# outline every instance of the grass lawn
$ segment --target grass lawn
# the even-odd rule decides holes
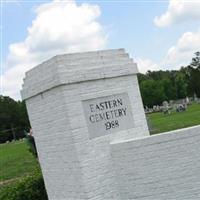
[[[37,167],[39,167],[39,165],[37,161],[33,156],[28,150],[28,148],[27,144],[23,141],[14,142],[6,144],[0,144],[0,182],[1,184],[4,180],[6,183],[6,180],[13,179],[26,175],[30,173]]]
[[[173,130],[187,127],[196,125],[200,125],[200,104],[193,104],[188,107],[187,111],[178,113],[174,112],[173,112],[169,115],[165,115],[162,113],[152,113],[147,115],[147,117],[152,128],[151,134],[154,134],[169,131]]]

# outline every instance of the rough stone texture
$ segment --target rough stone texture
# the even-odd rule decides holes
[[[118,49],[116,50],[109,50],[93,52],[80,53],[74,54],[58,55],[39,65],[26,73],[26,76],[24,80],[23,89],[21,93],[24,100],[30,97],[38,94],[47,90],[63,84],[69,84],[100,79],[123,76],[128,75],[132,75],[137,73],[137,65],[128,56],[123,49]]]
[[[200,126],[193,127],[170,132],[135,140],[120,141],[116,143],[111,143],[111,152],[114,163],[114,166],[118,184],[118,190],[120,193],[120,198],[123,199],[160,200],[168,199],[184,200],[182,199],[189,200],[189,199],[196,200],[200,199]]]
[[[49,200],[100,199],[104,200],[111,199],[121,200],[130,199],[155,200],[172,199],[200,199],[200,126],[184,129],[150,137],[147,126],[140,94],[136,75],[137,71],[136,65],[128,56],[123,49],[118,49],[56,56],[27,72],[22,91],[22,96],[26,101],[29,116],[35,139]],[[99,98],[122,93],[127,93],[130,99],[131,109],[134,127],[129,129],[90,139],[83,107],[83,100]]]
[[[117,186],[117,182],[110,151],[110,142],[115,142],[130,139],[142,137],[149,134],[146,122],[138,84],[136,75],[137,71],[136,65],[128,56],[122,48],[118,50],[112,50],[82,53],[83,54],[72,54],[57,56],[47,61],[27,72],[23,87],[22,94],[23,99],[25,99],[31,124],[35,138],[42,170],[48,195],[50,200],[81,199],[121,199]],[[91,139],[89,139],[88,129],[83,109],[82,101],[88,99],[106,96],[120,93],[127,93],[129,97],[133,116],[134,128]]]

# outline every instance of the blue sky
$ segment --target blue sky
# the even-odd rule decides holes
[[[3,72],[1,75],[1,93],[20,99],[19,92],[24,72],[46,59],[50,58],[55,54],[60,54],[72,52],[94,50],[99,49],[124,48],[138,64],[139,70],[144,73],[148,70],[171,69],[176,69],[183,65],[189,64],[192,56],[195,51],[200,50],[200,1],[185,1],[172,0],[168,1],[75,1],[70,1],[73,5],[72,9],[65,5],[70,3],[66,1],[31,1],[4,1],[2,7],[2,46],[2,66]],[[87,4],[86,8],[83,4]]]
[[[102,3],[98,2],[92,4],[97,4],[100,6],[102,14],[98,20],[105,28],[109,35],[109,38],[107,48],[114,48],[125,47],[134,54],[145,56],[149,54],[155,58],[159,60],[159,56],[155,52],[151,50],[151,43],[158,45],[163,42],[162,40],[166,39],[173,44],[172,37],[173,40],[177,37],[173,34],[171,38],[167,37],[165,33],[154,26],[153,21],[155,14],[161,14],[166,9],[168,2],[158,3],[143,3],[135,2],[131,3],[129,2],[125,3],[117,2],[104,2]],[[3,12],[4,10],[3,16],[5,27],[4,31],[3,31],[5,47],[4,52],[4,58],[5,60],[8,53],[9,44],[16,42],[21,41],[26,37],[27,33],[27,27],[31,25],[32,21],[36,16],[32,9],[42,3],[25,2],[27,3],[7,3],[4,7]],[[163,44],[165,49],[170,45]],[[82,4],[79,1],[78,4]],[[159,39],[157,38],[159,35]]]

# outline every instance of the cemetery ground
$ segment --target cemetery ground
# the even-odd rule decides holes
[[[25,141],[15,141],[17,142],[13,142],[6,144],[0,144],[0,188],[4,185],[14,182],[20,178],[25,176],[33,172],[34,170],[35,169],[39,167],[39,165],[35,157],[29,152],[28,147],[28,146]]]
[[[36,168],[40,168],[37,159],[29,152],[28,147],[25,141],[17,141],[6,144],[0,144],[0,189],[20,179],[25,176],[31,174]],[[179,113],[173,112],[169,115],[165,115],[161,112],[148,114],[148,117],[152,126],[151,134],[155,134],[168,131],[177,129],[196,125],[200,124],[200,104],[193,104],[188,107],[187,111]]]
[[[187,110],[183,112],[180,112],[172,111],[171,114],[163,114],[162,112],[152,113],[147,115],[147,117],[150,123],[151,127],[151,134],[155,134],[178,129],[192,126],[199,125],[200,123],[200,104],[194,104],[188,106]]]

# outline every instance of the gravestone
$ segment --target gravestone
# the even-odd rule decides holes
[[[109,50],[70,54],[60,55],[56,56],[28,71],[26,75],[21,93],[23,99],[25,100],[38,152],[39,159],[49,199],[50,200],[77,199],[120,199],[117,177],[114,170],[110,147],[110,143],[144,137],[149,135],[137,80],[137,66],[129,56],[123,49],[118,49],[114,50]]]
[[[169,104],[167,101],[164,101],[163,104],[163,113],[166,114],[171,114]]]

